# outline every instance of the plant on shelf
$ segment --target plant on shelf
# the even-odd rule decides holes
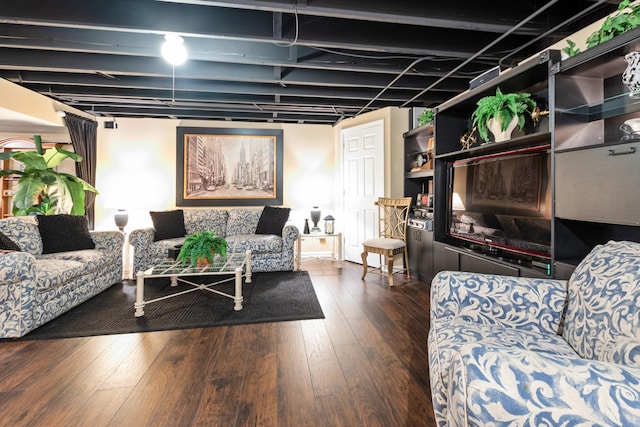
[[[432,109],[424,109],[418,118],[418,126],[422,126],[434,120],[434,114]]]
[[[477,103],[477,109],[472,113],[473,126],[477,128],[479,134],[485,141],[489,141],[489,131],[495,121],[500,125],[497,129],[505,133],[510,126],[514,126],[513,121],[522,130],[525,123],[525,117],[533,112],[537,105],[529,93],[509,93],[505,94],[497,87],[496,95],[483,97]],[[493,130],[495,141],[499,140],[495,130]]]
[[[94,187],[77,176],[54,170],[64,160],[68,158],[79,163],[83,158],[75,153],[60,149],[56,147],[43,151],[41,137],[35,134],[34,139],[36,151],[17,151],[0,153],[0,160],[12,159],[24,165],[24,170],[4,169],[0,171],[0,176],[20,175],[20,177],[16,185],[16,191],[13,197],[12,215],[21,216],[33,214],[48,215],[60,214],[85,215],[85,191],[98,192]]]
[[[181,249],[176,259],[184,264],[196,265],[199,264],[213,263],[214,256],[217,254],[224,258],[227,253],[227,243],[225,239],[212,232],[206,231],[201,231],[187,236]]]
[[[568,46],[563,48],[562,52],[566,54],[567,57],[570,57],[580,53],[580,49],[576,47],[576,43],[569,39],[566,40]]]
[[[592,33],[586,40],[586,48],[588,49],[607,41],[621,34],[640,26],[640,0],[622,0],[619,4],[617,10],[606,18],[599,29]],[[576,44],[572,41],[567,39],[568,46],[561,50],[570,56],[580,53],[580,49],[576,48]]]
[[[640,26],[640,1],[623,0],[619,4],[617,11],[606,18],[603,23],[600,29],[591,34],[587,39],[587,49],[611,39],[616,36],[639,26]]]

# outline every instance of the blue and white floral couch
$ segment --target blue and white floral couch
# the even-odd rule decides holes
[[[228,210],[212,208],[184,209],[184,226],[188,235],[200,231],[210,231],[226,239],[229,253],[244,253],[248,250],[252,250],[251,263],[252,272],[281,271],[290,271],[294,269],[294,247],[300,231],[294,225],[285,225],[282,231],[282,236],[270,234],[255,234],[256,228],[262,212],[262,208],[237,208]],[[144,228],[131,231],[129,235],[129,242],[134,248],[134,276],[137,272],[145,270],[167,258],[169,249],[184,242],[185,237],[180,237],[154,241],[154,228]]]
[[[0,254],[0,338],[13,338],[20,337],[99,293],[122,279],[124,234],[119,231],[90,231],[91,238],[95,244],[95,249],[88,249],[73,251],[42,254],[43,246],[35,216],[9,217],[0,221],[0,232],[4,234],[19,246],[21,251]]]
[[[579,265],[569,281],[485,275],[460,272],[441,272],[433,280],[431,290],[431,321],[428,341],[431,388],[435,416],[439,426],[640,426],[640,243],[610,242],[596,247]]]

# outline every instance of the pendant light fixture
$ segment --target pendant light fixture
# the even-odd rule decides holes
[[[165,34],[165,41],[161,48],[161,52],[164,59],[172,65],[172,98],[171,105],[175,105],[175,67],[182,64],[186,61],[188,54],[182,37],[174,34]]]
[[[183,64],[187,58],[187,51],[184,42],[183,38],[177,35],[173,34],[168,34],[164,36],[165,40],[161,48],[162,55],[166,61],[175,66]]]

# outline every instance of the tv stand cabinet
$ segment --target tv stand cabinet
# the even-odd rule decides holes
[[[433,232],[428,230],[408,226],[407,231],[407,241],[409,260],[409,268],[413,277],[415,277],[429,284],[433,278]]]
[[[490,173],[492,168],[489,162],[504,156],[515,156],[521,153],[546,153],[540,162],[540,186],[537,212],[524,214],[538,221],[546,222],[545,235],[536,234],[541,247],[549,247],[551,242],[552,188],[542,171],[545,167],[550,176],[552,135],[549,117],[542,115],[537,122],[528,120],[524,129],[514,131],[510,139],[499,142],[483,142],[473,127],[472,116],[480,99],[495,94],[498,88],[504,93],[529,93],[542,111],[550,109],[549,73],[553,65],[561,60],[558,51],[546,51],[489,81],[471,90],[464,92],[435,108],[434,235],[434,271],[455,270],[517,276],[550,277],[552,273],[549,261],[544,268],[531,268],[527,257],[516,255],[516,244],[509,253],[507,244],[499,253],[493,254],[494,247],[482,239],[466,239],[460,235],[465,229],[455,230],[454,223],[457,218],[453,211],[454,203],[454,164],[460,164],[477,159],[489,159],[482,173]],[[493,214],[484,207],[475,212],[470,207],[472,178],[477,176],[461,168],[459,174],[467,177],[466,185],[459,186],[466,192],[457,203],[470,219],[472,226],[504,233],[495,235],[515,241],[519,233],[514,221],[506,219],[499,224],[496,216],[489,218],[487,214]],[[516,202],[509,208],[503,207],[511,201],[507,199],[495,214],[515,218],[520,214]],[[476,141],[469,147],[462,147],[461,138],[470,133],[476,136]],[[509,185],[514,180],[505,174],[505,181]],[[514,236],[506,235],[507,226]],[[505,195],[511,194],[510,190],[505,190]]]
[[[498,256],[483,254],[467,248],[451,245],[440,242],[434,242],[434,265],[438,265],[438,271],[450,270],[502,275],[530,277],[545,278],[549,277],[548,270],[544,268],[538,268],[520,264],[516,261]]]
[[[597,245],[612,240],[640,241],[640,192],[636,190],[640,184],[640,131],[630,134],[626,125],[640,121],[640,98],[622,83],[622,74],[628,66],[624,58],[627,53],[640,50],[640,28],[636,28],[561,62],[557,51],[548,51],[497,77],[459,95],[434,108],[434,170],[430,178],[434,197],[433,216],[433,272],[453,270],[535,277],[569,278],[580,261]],[[494,156],[510,150],[549,145],[553,171],[549,179],[552,197],[550,242],[551,250],[550,268],[527,265],[470,249],[466,243],[452,237],[449,231],[450,210],[448,163],[482,155]],[[503,92],[529,92],[543,110],[548,109],[549,115],[523,133],[515,132],[510,140],[497,143],[475,144],[469,149],[461,149],[460,138],[472,129],[471,116],[480,97],[494,94],[497,87]],[[405,174],[405,193],[414,194],[425,185],[417,175]],[[413,154],[420,135],[428,132],[416,129],[405,136],[405,152]]]

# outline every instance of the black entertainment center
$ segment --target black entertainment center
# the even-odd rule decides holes
[[[412,271],[419,270],[420,263],[430,266],[429,271],[418,276],[427,282],[440,270],[456,270],[535,277],[569,278],[577,264],[595,245],[612,240],[640,240],[640,135],[630,131],[629,123],[640,122],[640,97],[630,92],[620,79],[626,67],[625,54],[640,49],[640,29],[636,29],[563,61],[558,51],[547,51],[436,107],[434,123],[405,133],[405,196],[419,197],[426,193],[432,196],[432,229],[409,234],[410,239],[427,238],[428,244],[409,244]],[[540,108],[549,113],[535,122],[528,122],[523,131],[516,130],[508,141],[486,143],[480,139],[468,149],[463,149],[460,138],[472,130],[471,116],[479,99],[495,93],[497,87],[503,92],[529,92]],[[433,169],[417,170],[414,160],[425,150],[431,137]]]

